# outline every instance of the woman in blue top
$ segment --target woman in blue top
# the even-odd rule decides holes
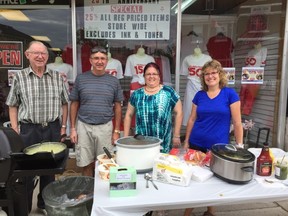
[[[161,146],[164,148],[160,151],[168,154],[172,147],[172,143],[175,145],[180,145],[180,131],[182,119],[182,106],[180,97],[173,88],[161,84],[160,75],[160,67],[155,63],[151,62],[145,66],[144,71],[145,86],[133,92],[130,98],[124,121],[124,136],[128,136],[130,131],[131,121],[135,112],[136,116],[136,124],[135,133],[147,136],[151,136],[159,138],[163,140]],[[174,111],[174,124],[173,139],[172,136],[172,115]]]
[[[220,143],[229,143],[229,134],[231,119],[235,130],[235,135],[236,143],[242,147],[243,137],[243,131],[241,119],[240,104],[240,100],[238,95],[235,90],[227,87],[227,80],[225,72],[219,62],[215,60],[213,60],[204,64],[200,78],[201,79],[202,91],[197,92],[193,100],[192,110],[188,122],[186,130],[186,138],[184,142],[184,148],[190,148],[206,152],[210,149],[213,144]],[[210,216],[214,215],[214,207],[208,207],[208,209],[204,214],[204,216]],[[189,216],[193,209],[186,209],[184,215]]]

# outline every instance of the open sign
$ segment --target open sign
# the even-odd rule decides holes
[[[23,68],[23,44],[22,42],[10,41],[0,41],[0,68]]]

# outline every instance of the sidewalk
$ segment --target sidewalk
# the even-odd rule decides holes
[[[287,195],[287,200],[284,201],[264,203],[256,203],[244,204],[234,205],[220,206],[216,207],[216,216],[287,216],[288,214],[288,192]],[[183,216],[184,212],[183,208],[180,210],[172,210],[168,211],[168,216]],[[202,216],[203,214],[206,210],[206,208],[195,208],[192,215],[190,216]],[[157,216],[157,215],[154,211],[153,216]]]
[[[218,216],[288,216],[288,191],[287,194],[287,200],[275,202],[268,202],[252,203],[232,205],[217,206],[215,215]],[[29,216],[43,216],[43,214],[39,212],[36,206],[36,195],[37,197],[39,187],[36,187],[34,191],[33,204],[32,210]],[[183,216],[184,212],[184,209],[179,209],[177,210],[168,210],[168,215],[164,216]],[[195,208],[190,216],[202,216],[207,209],[208,208]],[[157,216],[156,212],[153,212],[153,216]],[[98,215],[101,216],[110,216],[108,215]]]
[[[260,203],[243,204],[235,205],[220,206],[216,207],[216,216],[287,216],[288,214],[288,193],[287,195],[287,200],[278,202]],[[181,209],[177,210],[169,210],[167,216],[183,216],[184,212],[184,209]],[[191,216],[201,216],[204,214],[202,213],[206,211],[206,208],[195,208]],[[39,216],[44,215],[40,213],[34,208],[30,215],[28,216]],[[154,212],[153,211],[153,216],[157,216],[158,215]],[[108,215],[100,215],[103,216],[110,216]]]
[[[215,215],[218,216],[288,216],[288,192],[287,194],[287,200],[275,202],[270,202],[252,203],[232,205],[228,205],[220,206],[216,207],[216,211]],[[36,187],[34,192],[32,212],[28,216],[43,216],[43,214],[39,212],[36,206],[36,196],[38,193],[38,187]],[[184,209],[179,209],[177,210],[168,210],[168,215],[164,216],[183,216],[184,212]],[[190,216],[202,216],[207,209],[208,208],[195,208]],[[153,216],[157,216],[156,212],[153,212]],[[100,215],[103,216],[110,216],[108,215]]]

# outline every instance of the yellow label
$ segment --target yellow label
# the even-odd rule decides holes
[[[180,175],[183,174],[183,170],[179,168],[176,168],[162,164],[157,164],[157,169],[165,169],[173,173],[180,174]]]

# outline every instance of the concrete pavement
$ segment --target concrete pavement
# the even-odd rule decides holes
[[[215,215],[218,216],[288,216],[288,193],[287,196],[287,200],[283,201],[276,202],[262,203],[256,203],[242,204],[234,205],[220,206],[216,207],[216,211]],[[169,210],[167,215],[164,216],[183,216],[184,212],[183,208],[178,210]],[[202,216],[203,214],[206,210],[206,208],[195,208],[192,213],[191,216]],[[158,215],[154,212],[153,211],[153,216],[157,216]]]
[[[218,216],[288,216],[288,193],[287,196],[287,200],[283,201],[276,202],[262,203],[256,203],[242,204],[234,205],[220,206],[216,207],[216,211],[215,215]],[[176,210],[169,210],[165,216],[183,216],[184,212],[184,209],[180,209]],[[191,216],[202,216],[203,214],[206,210],[206,208],[195,208],[192,213]],[[30,215],[28,216],[41,216],[44,214],[42,214],[34,207]],[[157,216],[156,212],[153,212],[153,216]],[[110,216],[108,215],[102,215],[105,216]]]
[[[245,204],[229,205],[217,206],[215,215],[218,216],[288,216],[288,192],[287,195],[287,200],[274,202],[261,202],[257,203],[253,202]],[[36,187],[34,192],[32,212],[28,216],[43,216],[43,214],[39,212],[36,206],[36,195],[37,197],[39,187]],[[183,216],[184,212],[184,209],[180,209],[176,210],[169,210],[165,216]],[[195,208],[190,216],[202,216],[207,209],[208,208]],[[158,216],[155,211],[152,216]],[[110,216],[108,215],[98,215],[101,216]]]

